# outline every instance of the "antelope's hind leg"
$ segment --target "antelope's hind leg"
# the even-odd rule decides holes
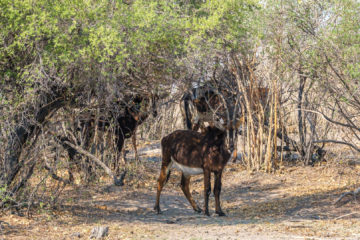
[[[190,176],[186,177],[183,173],[182,175],[181,180],[181,188],[184,194],[191,205],[196,212],[200,213],[202,210],[198,206],[194,200],[190,192],[189,183],[190,185]]]
[[[215,201],[216,213],[220,216],[226,216],[224,212],[222,210],[220,204],[220,196],[221,188],[222,182],[221,184],[222,171],[220,171],[215,173],[215,180],[214,189]]]
[[[156,202],[154,208],[154,210],[158,213],[156,214],[160,214],[161,212],[159,204],[160,200],[160,196],[162,189],[166,183],[168,179],[170,174],[171,162],[169,163],[165,163],[163,162],[161,169],[159,179],[158,177],[157,191]]]
[[[209,197],[209,196],[211,192],[211,173],[208,169],[204,169],[204,214],[208,216],[210,216],[208,207]]]

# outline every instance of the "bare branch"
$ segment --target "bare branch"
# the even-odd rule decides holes
[[[355,129],[359,131],[360,131],[360,127],[359,129],[358,127],[343,123],[333,120],[328,117],[323,113],[318,111],[305,109],[300,109],[303,111],[316,113],[322,115],[323,118],[328,121],[334,124],[340,125],[341,126],[350,128]]]
[[[118,186],[122,186],[123,184],[123,180],[126,172],[118,179],[114,173],[113,173],[109,167],[107,167],[105,163],[104,163],[99,159],[95,156],[89,152],[83,149],[83,148],[68,141],[64,141],[61,143],[63,143],[73,148],[80,153],[86,156],[98,165],[103,168],[108,175],[114,180],[114,184]],[[55,140],[59,143],[61,142],[57,137],[55,137]],[[52,133],[52,134],[56,136],[56,134],[54,133]]]
[[[334,204],[338,206],[339,207],[344,205],[350,201],[352,200],[345,201],[344,203],[340,204],[339,203],[343,198],[350,195],[350,196],[354,196],[353,197],[356,202],[356,197],[358,193],[359,195],[360,191],[360,188],[357,188],[356,190],[348,192],[343,193],[337,200]]]
[[[99,159],[95,156],[89,152],[85,150],[81,147],[71,143],[72,142],[66,141],[64,141],[65,144],[73,148],[79,152],[80,153],[88,157],[97,164],[102,167],[109,176],[114,178],[115,175],[113,173],[110,168],[109,168]]]
[[[360,148],[359,148],[354,145],[350,143],[345,142],[336,140],[315,140],[317,141],[313,141],[313,143],[333,143],[346,145],[351,147],[357,151],[360,152]]]
[[[336,220],[349,216],[356,214],[359,214],[359,212],[354,212],[350,213],[340,216],[334,219]]]

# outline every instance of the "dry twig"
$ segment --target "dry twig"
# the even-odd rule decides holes
[[[351,200],[346,201],[340,204],[339,204],[341,200],[345,197],[351,195],[349,196],[353,196],[354,200],[357,202],[356,196],[360,193],[360,188],[357,188],[356,190],[348,192],[343,193],[337,200],[334,204],[338,207],[342,206],[351,201]]]

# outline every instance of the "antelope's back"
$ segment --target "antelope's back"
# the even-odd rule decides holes
[[[189,166],[194,166],[199,167],[199,163],[203,164],[202,163],[202,155],[201,153],[203,149],[203,145],[201,141],[203,137],[203,134],[194,131],[188,130],[178,130],[166,136],[162,139],[161,144],[163,154],[167,154],[171,156],[172,159],[181,164]]]

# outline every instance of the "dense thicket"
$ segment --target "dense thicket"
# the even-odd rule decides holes
[[[48,176],[59,178],[53,171],[63,161],[58,152],[57,135],[75,129],[74,124],[85,111],[97,116],[119,107],[126,94],[155,94],[162,96],[161,103],[178,101],[183,91],[197,83],[209,81],[219,84],[238,99],[247,88],[268,87],[271,93],[268,101],[272,107],[266,112],[251,113],[252,104],[245,100],[242,106],[248,114],[243,141],[244,161],[249,168],[270,170],[277,165],[278,156],[274,150],[280,143],[279,137],[296,150],[303,161],[309,163],[328,142],[342,143],[359,152],[359,133],[358,114],[360,106],[359,88],[360,66],[360,4],[357,0],[297,1],[215,0],[211,1],[161,0],[117,0],[106,1],[84,0],[50,2],[42,0],[0,0],[0,128],[1,180],[0,197],[5,200],[28,197],[29,192],[19,193],[33,173],[42,169],[51,169],[48,164],[51,158],[53,168],[40,182]],[[162,118],[166,118],[170,104],[165,104]],[[253,125],[252,118],[257,119],[259,123]],[[292,133],[287,129],[296,126]]]

